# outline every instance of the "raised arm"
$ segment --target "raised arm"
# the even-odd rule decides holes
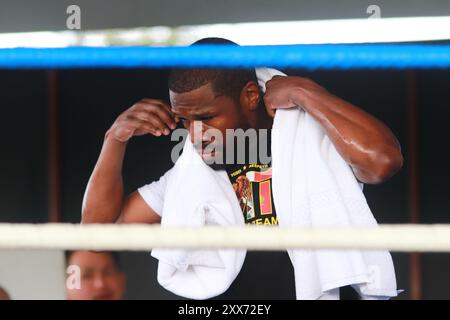
[[[313,81],[305,78],[297,77],[280,77],[276,76],[266,84],[267,91],[264,100],[270,115],[274,116],[274,110],[280,107],[289,107],[300,106],[320,123],[333,143],[339,153],[351,167],[356,177],[362,182],[371,184],[380,183],[386,180],[396,173],[402,167],[403,159],[399,143],[395,136],[387,126],[370,114],[346,101],[330,93]]]
[[[131,137],[146,134],[151,134],[156,136],[167,135],[176,127],[176,122],[168,106],[163,101],[148,99],[143,99],[120,115],[105,135],[103,146],[99,157],[88,183],[83,200],[82,211],[82,223],[158,223],[160,219],[159,215],[150,207],[146,203],[136,191],[125,198],[123,188],[122,167],[127,143]]]

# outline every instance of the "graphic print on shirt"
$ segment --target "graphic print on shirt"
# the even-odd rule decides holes
[[[228,172],[229,177],[239,202],[246,223],[259,224],[265,224],[274,225],[278,224],[275,208],[273,203],[272,186],[272,168],[267,165],[251,164],[249,165],[244,165]]]

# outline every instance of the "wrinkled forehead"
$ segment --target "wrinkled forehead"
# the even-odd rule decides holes
[[[169,90],[169,94],[171,103],[173,109],[179,108],[196,106],[207,105],[212,103],[216,97],[213,91],[212,85],[209,83],[196,89],[187,92],[179,93]]]
[[[201,115],[215,111],[225,106],[228,102],[227,96],[215,95],[211,85],[207,84],[197,89],[183,93],[177,93],[170,90],[169,91],[172,112],[176,115]]]
[[[81,268],[95,268],[101,269],[107,267],[116,266],[114,259],[108,254],[103,253],[85,252],[75,252],[70,256],[69,264],[77,265]]]

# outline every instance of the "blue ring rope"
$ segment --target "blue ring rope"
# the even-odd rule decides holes
[[[271,46],[248,46],[208,45],[185,47],[78,47],[56,48],[22,48],[0,49],[0,69],[42,69],[65,68],[153,68],[176,67],[264,67],[319,69],[366,69],[391,68],[395,69],[416,68],[450,68],[450,45],[364,45],[293,45]]]

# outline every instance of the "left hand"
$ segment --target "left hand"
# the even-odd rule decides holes
[[[302,107],[303,105],[302,101],[306,101],[301,98],[315,92],[322,92],[326,91],[325,89],[310,79],[293,76],[275,76],[266,83],[266,92],[264,96],[264,101],[268,114],[272,117],[274,117],[276,109],[281,108],[285,108]]]

